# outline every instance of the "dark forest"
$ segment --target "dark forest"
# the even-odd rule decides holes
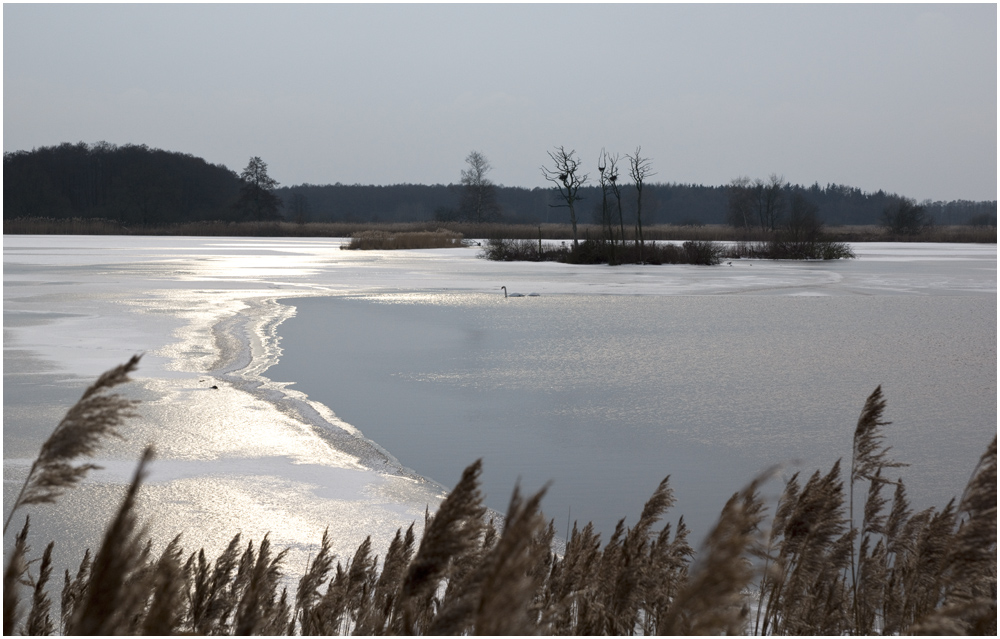
[[[78,143],[4,153],[4,219],[31,218],[95,218],[136,225],[160,225],[207,220],[240,221],[260,220],[260,213],[240,204],[246,185],[236,171],[191,155],[135,145],[88,144]],[[374,222],[460,221],[461,185],[401,184],[382,186],[337,184],[278,186],[272,190],[279,204],[270,214],[271,219],[318,222]],[[710,186],[668,183],[646,183],[643,193],[643,224],[695,225],[731,223],[731,185]],[[882,191],[872,193],[848,186],[835,184],[803,186],[781,183],[783,201],[806,201],[825,225],[882,225],[886,211],[906,196]],[[554,189],[499,186],[494,187],[500,222],[516,224],[562,223],[567,218]],[[996,225],[997,201],[924,201],[919,204],[928,221],[940,225]],[[601,188],[595,184],[580,188],[579,218],[585,223],[601,223]],[[633,185],[622,184],[623,215],[633,216],[635,193]]]

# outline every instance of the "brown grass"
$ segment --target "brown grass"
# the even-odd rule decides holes
[[[433,232],[442,229],[471,238],[487,239],[492,238],[538,240],[565,240],[573,236],[570,224],[519,224],[442,222],[436,221],[397,223],[323,222],[238,222],[212,221],[154,225],[124,225],[114,220],[88,219],[17,218],[4,220],[4,234],[185,236],[318,237],[346,238],[365,231],[381,231],[390,233]],[[858,225],[854,226],[832,226],[824,228],[823,239],[832,242],[926,242],[997,243],[997,227],[956,225],[929,227],[914,235],[895,235],[878,225]],[[771,239],[769,234],[758,230],[737,229],[727,225],[709,224],[696,226],[663,224],[643,227],[643,240],[761,242]],[[603,233],[602,225],[582,224],[578,226],[579,237],[601,238]],[[626,242],[635,242],[634,229],[625,228]]]
[[[839,459],[826,474],[816,470],[803,485],[797,473],[789,479],[771,517],[759,492],[773,472],[764,473],[731,497],[697,555],[691,550],[683,520],[655,529],[675,501],[667,478],[657,487],[631,530],[621,522],[604,547],[591,524],[574,528],[562,557],[551,551],[554,527],[540,512],[545,490],[524,499],[516,487],[501,531],[488,521],[479,485],[482,463],[474,462],[433,516],[428,514],[418,547],[412,527],[397,532],[380,567],[369,536],[347,562],[335,564],[326,532],[293,597],[282,586],[284,552],[274,552],[267,536],[256,547],[237,536],[213,563],[202,550],[185,557],[178,537],[156,558],[133,509],[151,453],[147,450],[93,561],[88,550],[74,578],[66,571],[58,624],[53,621],[46,588],[51,572],[52,543],[47,547],[35,572],[29,568],[28,521],[17,536],[4,573],[4,633],[83,634],[573,634],[996,634],[996,437],[980,459],[958,504],[912,513],[901,480],[888,481],[884,474],[900,465],[887,456],[881,417],[886,402],[877,388],[866,402],[855,430],[855,442],[846,489]],[[867,494],[859,522],[855,521],[849,496],[857,482]],[[19,591],[25,586],[32,592],[26,616],[20,608]],[[120,379],[122,366],[101,380]],[[882,495],[891,486],[893,498]]]
[[[395,232],[379,230],[370,230],[354,233],[351,237],[349,243],[342,245],[341,249],[358,250],[386,250],[409,249],[448,248],[459,248],[465,246],[462,234],[442,229],[432,231],[421,231]]]

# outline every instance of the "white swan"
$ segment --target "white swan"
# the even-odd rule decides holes
[[[519,293],[512,293],[508,294],[506,287],[507,286],[501,286],[501,288],[504,292],[505,296],[505,298],[510,297],[524,297],[524,295]]]

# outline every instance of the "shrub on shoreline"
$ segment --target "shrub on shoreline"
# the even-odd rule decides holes
[[[688,264],[709,265],[718,264],[722,249],[713,242],[687,241],[682,244],[647,242],[642,250],[632,245],[613,247],[608,243],[587,239],[574,246],[564,242],[560,246],[547,245],[538,240],[510,239],[489,239],[479,256],[492,261],[552,261],[574,264]]]
[[[177,537],[155,557],[133,510],[152,453],[148,449],[93,561],[88,551],[74,578],[67,569],[58,620],[53,620],[46,585],[52,571],[50,543],[34,575],[28,567],[27,519],[4,569],[4,634],[186,634],[745,634],[996,634],[996,436],[980,459],[959,502],[912,513],[902,480],[890,480],[887,473],[902,465],[890,459],[883,438],[885,400],[879,386],[866,400],[856,427],[849,475],[843,479],[839,459],[826,474],[818,470],[802,483],[797,472],[786,483],[769,524],[760,488],[774,473],[764,472],[730,498],[695,558],[683,519],[655,530],[675,501],[668,476],[653,492],[634,527],[625,528],[623,518],[605,545],[590,524],[574,528],[561,557],[552,551],[554,527],[540,511],[545,490],[526,498],[515,489],[501,530],[488,521],[479,486],[481,460],[471,464],[435,514],[427,516],[419,543],[413,525],[397,532],[380,564],[368,536],[350,559],[335,564],[326,533],[292,595],[281,587],[285,552],[274,552],[268,538],[244,545],[239,533],[214,562],[202,551],[185,556]],[[70,466],[76,458],[90,454],[111,423],[131,416],[131,403],[107,392],[135,368],[137,358],[99,378],[45,443],[10,516],[35,486],[72,487],[53,464],[86,472],[92,465]],[[33,587],[26,617],[19,612],[19,585]],[[84,404],[103,407],[91,425]],[[50,458],[53,442],[59,443],[60,455]]]
[[[785,241],[778,239],[768,241],[754,242],[736,242],[723,249],[721,257],[736,259],[744,258],[757,259],[786,260],[819,260],[852,259],[856,256],[847,243],[827,241]]]
[[[575,264],[648,264],[652,265],[675,264],[716,265],[723,259],[819,260],[850,259],[856,256],[846,243],[825,241],[793,242],[779,240],[740,242],[725,245],[709,241],[687,241],[680,244],[648,241],[642,247],[634,244],[616,245],[587,239],[575,246],[564,244],[557,246],[547,245],[538,240],[512,239],[490,239],[484,246],[480,256],[493,261],[553,261]]]

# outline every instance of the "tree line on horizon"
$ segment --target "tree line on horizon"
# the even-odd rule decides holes
[[[201,221],[229,221],[364,222],[383,223],[433,221],[496,222],[518,224],[563,223],[569,221],[559,191],[559,173],[554,174],[553,188],[497,186],[488,180],[489,160],[479,151],[470,152],[457,184],[346,185],[342,184],[281,186],[267,175],[267,164],[255,156],[241,173],[192,155],[136,145],[88,144],[82,142],[4,153],[4,219],[31,218],[101,218],[134,225],[157,225]],[[792,185],[773,175],[767,180],[738,177],[726,185],[711,186],[647,181],[642,190],[641,219],[637,219],[635,183],[615,184],[620,209],[615,223],[625,226],[729,224],[766,228],[780,217],[811,215],[827,225],[884,225],[889,214],[918,223],[996,225],[997,201],[917,201],[881,190],[873,193],[845,185]],[[577,184],[574,215],[581,223],[609,224],[607,175],[595,184]],[[596,171],[607,158],[592,161]]]

